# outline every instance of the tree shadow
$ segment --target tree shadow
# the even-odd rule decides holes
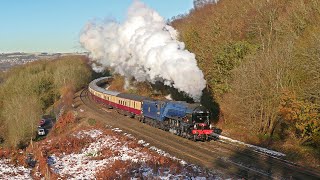
[[[201,104],[207,108],[209,109],[210,113],[210,119],[212,123],[217,124],[219,120],[220,111],[220,107],[218,103],[215,98],[214,98],[212,94],[213,94],[211,90],[207,87],[203,90],[203,93],[201,99]]]
[[[168,94],[170,94],[170,98],[173,100],[178,101],[186,101],[188,103],[192,103],[194,102],[193,99],[188,96],[184,93],[183,92],[179,92],[178,90],[174,88],[163,84],[163,82],[158,81],[154,83],[150,83],[150,85],[153,90],[153,96],[162,96]]]
[[[112,74],[110,70],[109,69],[105,69],[105,70],[101,72],[97,72],[93,70],[92,69],[92,73],[91,80],[93,80],[101,77],[105,77],[112,76]]]
[[[253,152],[253,150],[249,148],[236,148],[234,152],[231,156],[224,155],[220,158],[217,158],[212,164],[215,169],[221,169],[227,174],[231,176],[236,179],[318,179],[320,178],[319,174],[313,171],[314,170],[304,169],[304,167],[299,167],[292,163],[287,164],[283,162],[279,161],[279,157],[274,158],[274,157],[263,155],[265,154]]]

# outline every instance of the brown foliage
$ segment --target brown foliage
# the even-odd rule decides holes
[[[227,0],[222,0],[215,4],[209,4],[202,8],[193,10],[187,15],[179,17],[172,21],[172,25],[179,31],[180,39],[185,43],[188,50],[196,54],[199,67],[203,71],[210,92],[219,105],[221,118],[219,124],[223,124],[224,133],[228,136],[239,138],[260,144],[268,144],[277,143],[277,148],[282,149],[285,143],[295,142],[293,150],[297,149],[301,152],[307,154],[309,160],[319,158],[304,150],[300,143],[309,144],[309,148],[318,144],[310,142],[320,142],[318,126],[319,126],[320,88],[320,56],[319,49],[320,40],[319,36],[320,30],[320,5],[318,1],[314,0],[307,1],[303,0],[279,0],[259,1],[245,0],[241,1]],[[316,154],[319,152],[319,148],[311,148]]]
[[[282,97],[280,106],[279,107],[279,113],[282,119],[289,125],[295,127],[291,131],[295,136],[299,138],[299,143],[306,145],[306,144],[313,145],[320,148],[320,114],[319,107],[314,104],[309,102],[299,101],[294,94],[289,92],[285,92]]]
[[[11,150],[10,152],[10,149],[2,148],[0,146],[0,159],[3,158],[9,158],[10,154]]]
[[[67,107],[71,107],[72,104],[75,91],[75,87],[73,85],[69,84],[67,85],[62,87],[60,91],[61,91],[60,93],[62,98],[61,99],[62,104]]]
[[[102,170],[101,170],[96,174],[96,178],[99,179],[106,179],[104,178],[113,179],[128,179],[129,177],[127,172],[126,172],[129,167],[130,167],[130,163],[125,161],[115,160],[113,164],[109,167],[107,167]]]
[[[128,80],[130,81],[126,82],[125,78],[117,74],[117,75],[112,76],[114,77],[113,80],[110,85],[109,90],[113,90],[121,92],[125,92],[149,97],[153,96],[153,89],[149,82],[136,82],[133,80]],[[129,84],[126,84],[127,83]],[[126,88],[128,89],[125,89]]]
[[[109,90],[119,91],[120,92],[124,92],[124,87],[125,81],[124,77],[123,77],[119,75],[114,75],[113,80],[112,80],[110,85]]]
[[[55,142],[51,143],[50,147],[48,150],[49,153],[54,153],[52,152],[59,154],[66,153],[64,154],[77,153],[81,151],[81,149],[82,149],[87,146],[87,144],[92,142],[93,140],[90,138],[86,138],[78,139],[78,138],[74,136],[68,135],[68,136],[57,139],[56,140]],[[64,143],[61,143],[62,142]]]
[[[76,121],[77,123],[77,119],[72,111],[68,111],[68,112],[60,117],[57,121],[52,129],[52,134],[54,135],[59,134],[68,130],[67,127],[75,123]]]
[[[11,163],[15,164],[16,165],[26,166],[25,159],[25,154],[23,150],[13,150],[15,151],[11,151],[10,157]]]

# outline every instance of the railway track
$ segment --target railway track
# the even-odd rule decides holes
[[[320,179],[319,173],[301,167],[281,159],[277,159],[273,157],[244,148],[235,147],[217,141],[205,142],[194,142],[186,139],[139,122],[139,121],[124,116],[112,111],[107,110],[100,105],[92,101],[88,94],[87,90],[83,89],[80,94],[80,99],[87,108],[96,113],[96,115],[105,120],[110,126],[118,127],[127,132],[132,134],[137,138],[142,139],[155,146],[179,158],[195,164],[203,166],[216,171],[219,175],[226,174],[225,177],[231,177],[251,179]]]

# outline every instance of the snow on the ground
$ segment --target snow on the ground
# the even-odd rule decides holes
[[[150,145],[150,143],[147,143],[143,140],[139,140],[138,143],[139,144],[144,145],[142,146],[146,147]]]
[[[186,163],[185,161],[175,157],[176,156],[173,156],[166,152],[160,149],[153,146],[152,145],[149,149],[154,151],[163,156],[168,157],[171,159],[175,160],[180,162],[180,164],[185,165],[187,165],[187,161]]]
[[[81,139],[85,137],[86,136],[88,136],[94,139],[95,138],[96,138],[103,134],[101,131],[93,129],[94,130],[85,131],[81,131],[77,133],[73,134],[73,135],[79,139]]]
[[[128,147],[126,143],[122,143],[117,137],[108,135],[102,135],[101,136],[102,132],[98,130],[92,130],[88,131],[80,131],[74,135],[79,138],[83,138],[86,136],[93,138],[100,136],[96,141],[92,143],[86,148],[82,149],[81,153],[77,154],[73,153],[68,155],[63,155],[59,157],[53,155],[51,156],[54,162],[52,166],[53,171],[63,177],[67,177],[73,179],[94,179],[95,175],[98,171],[111,165],[115,160],[128,161],[137,163],[140,162],[140,163],[150,159],[151,157],[147,154],[140,152],[138,148],[134,149]],[[108,149],[112,152],[118,152],[111,156],[103,159],[94,159],[92,158],[100,156],[102,151]]]
[[[246,146],[250,148],[251,148],[256,151],[265,153],[270,155],[279,157],[283,156],[287,156],[286,155],[280,152],[275,151],[265,148],[264,148],[257,146],[249,144],[236,140],[230,138],[225,136],[219,135],[219,139],[222,141],[227,141],[237,144]]]
[[[31,169],[23,167],[24,166],[15,166],[11,164],[10,165],[10,160],[6,159],[0,159],[0,179],[8,179],[21,180],[32,179],[31,174],[30,176]]]
[[[164,151],[153,146],[149,147],[149,144],[143,140],[138,140],[130,134],[123,132],[120,128],[109,128],[113,131],[97,129],[82,130],[70,134],[63,140],[59,139],[50,139],[39,144],[41,148],[46,147],[50,152],[46,158],[46,161],[50,168],[52,173],[63,179],[96,179],[102,176],[103,177],[110,172],[116,172],[115,176],[121,176],[123,172],[132,179],[200,179],[221,179],[217,172],[209,171],[198,166],[188,163],[169,154]],[[35,171],[31,174],[31,169],[20,166],[14,166],[10,164],[10,160],[6,159],[0,159],[0,179],[12,179],[17,180],[33,179],[32,176],[38,179],[45,176],[39,168],[39,160],[36,166]],[[70,143],[67,139],[71,137],[73,145],[69,148],[83,148],[79,151],[73,153],[71,149],[64,149],[69,146],[64,146],[63,143]],[[64,148],[56,148],[57,142]]]
[[[122,132],[122,130],[118,128],[113,128],[112,131],[118,132]]]
[[[80,153],[63,154],[59,155],[51,154],[50,159],[51,169],[62,178],[75,179],[95,179],[97,174],[100,170],[112,168],[115,161],[134,163],[139,164],[139,166],[129,167],[127,170],[131,171],[131,179],[140,179],[142,174],[143,178],[152,179],[217,179],[221,179],[215,173],[206,171],[200,167],[192,164],[189,164],[183,160],[177,158],[164,151],[153,146],[146,148],[150,144],[142,140],[138,140],[129,138],[129,140],[122,140],[121,136],[134,137],[130,134],[124,133],[121,129],[109,127],[113,131],[118,133],[114,134],[105,134],[99,130],[85,130],[72,134],[74,136],[80,139],[85,138],[91,138],[96,140],[82,149]],[[171,159],[177,163],[182,169],[182,171],[178,173],[167,167],[159,166],[157,170],[148,165],[153,159],[155,155],[149,152],[155,152],[161,156]],[[106,156],[103,154],[106,150],[113,153]],[[137,142],[136,146],[130,146],[132,142]],[[122,132],[120,137],[118,132]]]
[[[133,140],[137,139],[132,135],[128,133],[124,133],[122,134],[129,138]]]

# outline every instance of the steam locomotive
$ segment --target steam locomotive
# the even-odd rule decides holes
[[[93,80],[90,84],[88,88],[91,98],[95,101],[109,108],[114,108],[120,113],[138,119],[142,122],[183,137],[196,141],[198,140],[209,141],[214,128],[209,121],[209,112],[205,107],[198,103],[190,104],[183,101],[157,100],[137,95],[108,90],[102,87],[107,85],[112,80],[111,77],[104,77]]]

